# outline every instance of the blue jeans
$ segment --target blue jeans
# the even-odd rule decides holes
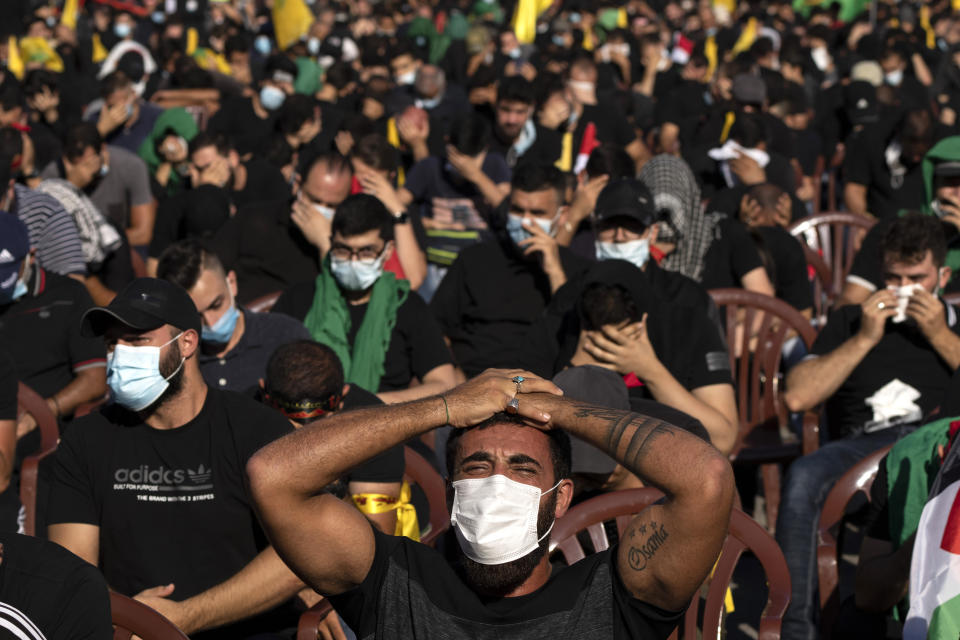
[[[809,640],[819,637],[814,615],[819,607],[817,598],[816,539],[820,512],[830,490],[838,479],[865,456],[892,443],[916,428],[915,426],[898,426],[873,433],[831,441],[812,453],[796,460],[790,466],[784,483],[776,526],[776,539],[784,554],[789,569],[792,586],[791,602],[784,617],[781,638],[785,640]]]

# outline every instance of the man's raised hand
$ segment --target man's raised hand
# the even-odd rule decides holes
[[[527,371],[516,369],[509,370],[497,369],[489,369],[471,380],[443,394],[449,414],[449,425],[459,428],[471,427],[489,418],[499,412],[506,411],[512,400],[517,399],[515,413],[520,416],[529,420],[532,424],[546,428],[551,416],[541,408],[541,404],[528,394],[544,393],[560,396],[564,393],[554,384]],[[518,377],[522,377],[522,382],[514,382]]]

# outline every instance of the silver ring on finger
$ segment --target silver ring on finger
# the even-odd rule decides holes
[[[886,306],[886,305],[883,301],[879,301],[877,305],[878,309],[883,310]]]
[[[509,413],[517,413],[519,409],[519,401],[517,397],[513,397],[508,403],[505,410]]]

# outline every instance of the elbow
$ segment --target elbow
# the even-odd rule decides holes
[[[789,411],[793,413],[805,411],[811,409],[813,405],[800,393],[794,390],[788,390],[783,397],[784,402]]]
[[[261,451],[253,455],[246,464],[246,471],[250,493],[257,511],[266,518],[265,510],[271,503],[271,496],[275,490],[273,465]]]
[[[716,505],[722,505],[727,514],[732,507],[735,488],[733,468],[726,456],[714,455],[708,459],[700,466],[701,472],[697,480],[697,493],[705,504]]]
[[[725,456],[729,456],[732,452],[736,444],[738,428],[736,422],[731,423],[728,419],[723,419],[717,423],[719,428],[714,428],[710,434],[711,440],[715,448]]]

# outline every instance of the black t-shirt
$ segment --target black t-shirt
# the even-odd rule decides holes
[[[254,110],[251,97],[235,96],[225,100],[218,111],[211,119],[208,125],[208,130],[212,133],[222,133],[227,135],[233,143],[238,153],[242,156],[258,152],[265,140],[273,134],[276,113],[269,114],[267,119],[262,119],[257,116]]]
[[[381,639],[403,638],[408,639],[457,640],[468,637],[477,640],[499,640],[541,638],[563,639],[608,638],[614,640],[667,638],[684,612],[670,612],[633,598],[620,580],[616,567],[616,548],[592,555],[569,567],[554,572],[546,584],[534,593],[514,598],[483,599],[471,590],[439,552],[404,538],[388,536],[375,531],[376,553],[371,567],[363,583],[357,589],[329,598],[332,605],[359,637]]]
[[[772,274],[768,268],[768,274],[774,286],[777,298],[786,302],[799,311],[812,308],[813,304],[812,290],[808,276],[806,260],[800,242],[780,226],[763,226],[755,229],[761,238],[765,249],[773,260]]]
[[[734,218],[726,217],[720,220],[715,228],[715,237],[704,257],[704,264],[702,286],[708,290],[718,288],[741,287],[743,276],[755,269],[764,265],[749,233],[744,225]]]
[[[74,379],[76,372],[93,367],[104,367],[106,363],[106,351],[103,339],[86,337],[80,334],[81,316],[94,305],[84,286],[73,279],[44,271],[38,268],[30,280],[28,294],[16,301],[0,309],[0,339],[15,362],[19,379],[43,396],[47,398],[65,387]]]
[[[562,134],[556,130],[548,129],[536,123],[534,124],[536,137],[532,145],[518,158],[514,159],[511,150],[514,141],[504,141],[496,132],[490,137],[489,151],[501,154],[508,162],[508,166],[512,160],[515,167],[528,163],[541,164],[553,164],[560,159],[562,151]]]
[[[129,597],[152,586],[175,583],[174,600],[184,600],[228,579],[247,565],[267,545],[252,507],[245,471],[246,462],[259,448],[293,430],[288,421],[279,414],[241,395],[208,388],[203,408],[193,420],[173,430],[156,430],[141,422],[137,415],[114,404],[76,421],[60,443],[55,456],[49,523],[87,523],[99,527],[100,568],[112,588]]]
[[[398,310],[384,364],[385,369],[378,392],[384,392],[408,389],[413,376],[422,380],[425,375],[438,366],[451,363],[450,353],[443,340],[442,330],[419,294],[411,291]],[[303,322],[312,306],[316,290],[314,281],[299,283],[283,292],[271,312],[283,313]],[[367,309],[367,304],[348,305],[351,323],[347,338],[351,349]]]
[[[148,253],[150,257],[159,258],[166,248],[182,239],[212,236],[230,219],[231,203],[230,196],[225,190],[212,185],[203,185],[183,191],[160,201]]]
[[[18,380],[14,362],[12,358],[4,348],[0,348],[0,421],[5,420],[16,420],[18,411],[17,397],[18,395]]]
[[[576,155],[581,146],[588,122],[596,126],[596,142],[601,143],[611,143],[625,147],[632,143],[637,137],[636,132],[630,124],[620,109],[614,105],[599,103],[595,105],[584,105],[582,113],[577,122],[573,137],[573,154]]]
[[[893,217],[901,210],[920,209],[926,202],[921,163],[911,166],[904,166],[892,160],[895,153],[890,151],[891,137],[885,130],[887,125],[877,125],[864,130],[849,140],[843,167],[844,178],[847,182],[867,187],[867,211],[880,219]]]
[[[895,378],[918,391],[921,396],[914,401],[925,417],[940,404],[953,372],[933,348],[914,323],[909,320],[902,323],[887,322],[883,338],[860,362],[832,396],[826,401],[826,415],[830,436],[836,438],[859,434],[874,417],[873,410],[864,402]],[[860,305],[843,306],[832,312],[811,349],[811,357],[827,355],[859,332],[862,313]],[[960,325],[955,307],[945,304],[947,324],[955,334],[960,334]]]
[[[103,577],[96,568],[58,545],[43,539],[8,533],[0,533],[3,555],[0,564],[0,628],[4,629],[3,637],[25,640],[107,640],[113,637],[109,593]]]
[[[397,483],[402,481],[405,470],[405,454],[402,444],[391,448],[371,458],[350,471],[346,477],[347,481],[378,483]],[[349,392],[344,396],[342,411],[348,411],[368,407],[379,406],[384,404],[377,396],[355,385],[351,385]]]
[[[514,247],[496,239],[465,248],[451,267],[431,301],[430,308],[438,319],[445,335],[451,340],[456,362],[468,376],[473,376],[490,367],[512,367],[518,364],[527,345],[527,333],[552,299],[549,281],[537,262],[523,258]],[[564,247],[560,247],[560,260],[568,279],[575,277],[587,268],[588,263]]]
[[[210,246],[227,268],[235,270],[238,281],[238,301],[243,304],[262,296],[279,291],[295,283],[311,280],[319,273],[319,250],[305,239],[302,233],[290,218],[291,200],[279,200],[269,202],[255,203],[239,208],[236,214],[225,223],[213,238]]]

